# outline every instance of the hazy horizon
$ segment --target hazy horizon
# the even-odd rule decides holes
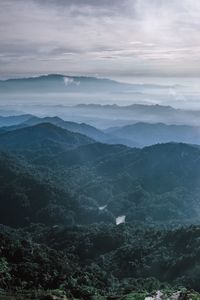
[[[0,253],[0,299],[67,300],[200,300],[200,65],[200,0],[0,0]]]
[[[102,90],[102,92],[88,91],[81,92],[77,90],[72,93],[69,90],[67,85],[65,91],[59,91],[55,90],[55,92],[51,89],[44,94],[37,91],[27,92],[25,93],[23,90],[4,94],[0,87],[1,94],[0,95],[0,104],[3,105],[33,105],[39,103],[45,105],[63,105],[70,106],[84,103],[87,104],[115,104],[124,106],[134,104],[142,104],[153,105],[155,104],[168,106],[169,105],[175,108],[186,109],[200,110],[200,92],[199,77],[166,77],[132,76],[124,77],[113,76],[108,78],[123,83],[133,84],[133,87],[128,89],[123,89],[120,91],[106,92]],[[37,77],[42,75],[35,74],[29,77]],[[63,78],[67,78],[67,73],[63,74]],[[27,76],[22,76],[22,78],[30,78]],[[63,86],[67,84],[63,80]],[[103,77],[96,77],[99,78],[106,78],[105,76]],[[69,81],[68,86],[72,85]],[[13,76],[12,78],[18,78]]]
[[[0,79],[13,78],[24,78],[46,74],[63,74],[67,76],[88,76],[113,79],[118,81],[141,85],[141,89],[124,90],[111,93],[104,92],[92,93],[61,93],[46,90],[46,96],[37,92],[28,94],[21,93],[6,95],[0,88],[0,104],[14,105],[35,104],[39,103],[46,104],[76,105],[82,103],[91,103],[129,105],[134,103],[168,105],[178,108],[187,109],[200,109],[200,78],[200,46],[199,33],[200,23],[199,19],[200,9],[200,2],[196,0],[171,0],[167,1],[159,0],[118,0],[114,2],[107,0],[100,1],[94,0],[60,0],[56,1],[48,0],[0,0],[0,6]],[[146,84],[158,85],[155,89],[142,88]],[[160,85],[165,86],[159,89]]]

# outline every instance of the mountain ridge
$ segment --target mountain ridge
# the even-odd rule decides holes
[[[71,149],[81,145],[94,142],[95,141],[86,136],[79,133],[74,133],[72,132],[57,126],[50,123],[41,123],[34,126],[30,127],[29,126],[4,133],[1,134],[0,145],[0,149],[5,149],[11,151],[16,151],[22,150],[27,152],[34,149],[36,151],[41,152],[41,151],[45,153],[45,149],[49,149],[52,153],[55,151],[63,151],[67,149]],[[54,147],[51,146],[54,145]]]

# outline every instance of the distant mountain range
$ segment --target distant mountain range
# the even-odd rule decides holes
[[[84,123],[80,123],[65,121],[58,117],[47,117],[41,118],[34,116],[22,115],[23,116],[19,116],[12,117],[8,118],[2,117],[1,125],[6,124],[4,125],[8,124],[11,126],[2,126],[0,129],[0,133],[2,133],[19,129],[25,128],[31,126],[45,123],[49,123],[55,125],[59,127],[73,132],[82,134],[87,136],[98,141],[107,143],[112,144],[123,144],[133,146],[140,146],[135,144],[137,143],[132,143],[131,140],[127,140],[123,137],[117,137],[113,135],[104,132],[90,125]]]
[[[81,104],[74,107],[67,107],[63,106],[62,111],[57,107],[56,111],[63,119],[70,118],[70,113],[74,121],[81,120],[87,123],[91,124],[96,127],[105,129],[106,127],[127,125],[140,122],[151,123],[164,123],[168,125],[189,125],[200,126],[200,111],[177,109],[170,106],[158,105],[154,105],[134,104],[126,106],[112,105]]]
[[[112,91],[120,91],[126,88],[132,88],[135,86],[130,84],[122,83],[112,80],[93,77],[68,76],[57,74],[49,74],[51,75],[46,75],[35,77],[26,78],[22,78],[3,80],[0,81],[0,92],[6,93],[21,92],[19,93],[28,92],[36,93],[38,92],[42,93],[49,92],[59,93],[60,92],[93,92]]]
[[[159,104],[152,105],[138,104],[134,104],[122,106],[115,104],[108,105],[94,104],[80,104],[76,105],[77,108],[86,109],[90,109],[94,110],[98,109],[107,110],[114,110],[127,111],[131,110],[146,113],[158,112],[160,113],[165,112],[163,113],[168,113],[179,110],[180,109],[174,109],[174,108],[170,106],[158,105]]]
[[[59,74],[51,74],[35,77],[0,80],[0,86],[1,102],[7,107],[12,104],[9,110],[19,112],[23,110],[24,114],[30,114],[37,115],[41,117],[45,115],[54,116],[56,115],[65,120],[90,124],[98,128],[104,128],[114,126],[120,126],[138,122],[154,123],[177,124],[200,125],[200,112],[173,108],[169,106],[141,104],[136,104],[120,106],[116,105],[83,104],[75,105],[78,103],[88,103],[89,101],[99,103],[111,103],[115,102],[124,104],[129,103],[160,103],[173,102],[169,98],[168,88],[177,89],[176,85],[172,86],[151,84],[133,84],[121,82],[104,78],[81,76],[71,76]],[[8,111],[3,112],[3,106],[0,109],[0,115],[7,115]],[[17,107],[16,103],[24,103]],[[123,95],[129,95],[125,99]],[[144,95],[139,98],[139,94]],[[161,91],[157,94],[155,91]]]
[[[114,126],[122,126],[137,122],[156,123],[175,124],[200,125],[200,112],[190,110],[176,109],[170,106],[159,105],[137,104],[119,106],[115,104],[111,105],[87,104],[75,105],[82,102],[85,103],[91,102],[102,103],[111,103],[115,102],[124,104],[129,103],[168,103],[172,103],[173,97],[169,95],[169,88],[176,89],[176,85],[173,86],[149,84],[133,84],[120,82],[104,78],[100,78],[83,76],[70,76],[59,74],[51,74],[35,77],[0,80],[0,86],[1,102],[7,107],[12,104],[9,109],[17,114],[23,110],[24,114],[31,114],[39,116],[58,116],[65,120],[76,122],[86,123],[98,128],[104,128]],[[3,111],[3,106],[0,109],[0,115],[8,115],[8,110]],[[14,105],[17,103],[23,103],[23,105]]]
[[[18,115],[4,116],[0,116],[0,127],[7,126],[17,125],[27,121],[28,120],[33,116],[29,114],[25,114],[23,115]]]
[[[155,88],[170,88],[171,86],[160,85],[152,84],[132,84],[120,82],[114,80],[103,78],[92,77],[86,76],[71,76],[59,74],[50,74],[36,77],[22,78],[10,79],[4,80],[0,80],[0,92],[5,93],[21,92],[20,93],[26,92],[41,93],[48,92],[52,92],[56,93],[61,92],[85,92],[89,93],[108,92],[127,92],[125,93],[134,92],[141,92],[142,88],[154,89]]]
[[[121,127],[107,129],[106,132],[117,138],[122,138],[122,137],[131,143],[140,145],[140,147],[151,145],[159,143],[176,142],[181,142],[193,144],[200,144],[200,127],[191,126],[187,125],[168,125],[161,123],[152,124],[148,123],[143,123],[138,123]]]
[[[169,125],[162,123],[153,123],[155,124],[140,122],[120,127],[113,127],[103,130],[98,129],[93,126],[84,123],[80,123],[65,121],[58,117],[47,117],[41,118],[30,115],[18,115],[20,116],[8,117],[0,117],[0,134],[37,125],[48,124],[55,125],[58,129],[61,128],[71,132],[78,133],[99,142],[111,144],[121,144],[133,147],[139,147],[139,148],[159,143],[176,142],[180,142],[192,144],[200,144],[200,126],[180,125]]]

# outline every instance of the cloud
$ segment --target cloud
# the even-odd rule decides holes
[[[74,85],[78,85],[76,86],[80,85],[80,81],[76,81],[72,78],[68,77],[65,77],[63,78],[65,86]]]
[[[115,0],[114,4],[109,0],[54,0],[0,0],[0,63],[4,66],[0,76],[10,76],[14,74],[62,72],[66,74],[98,74],[104,76],[131,75],[199,75],[200,71],[197,66],[200,62],[200,41],[199,37],[200,23],[200,0]]]

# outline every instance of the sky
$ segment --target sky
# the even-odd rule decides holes
[[[25,76],[37,74],[60,73],[72,75],[95,75],[107,77],[140,76],[184,76],[191,77],[200,75],[200,0],[194,0],[0,0],[0,78],[6,78],[16,76]]]

